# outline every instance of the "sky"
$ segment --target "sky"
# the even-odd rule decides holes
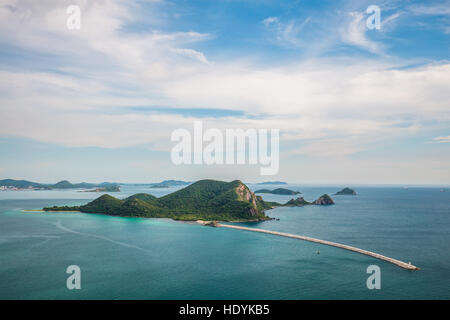
[[[297,1],[241,0],[170,1],[166,0],[1,0],[0,8],[0,178],[24,179],[48,183],[66,179],[75,182],[150,182],[172,179],[194,180],[208,178],[226,180],[240,179],[247,182],[275,180],[309,184],[450,184],[450,1],[301,0]],[[260,176],[260,165],[176,165],[171,162],[172,132],[180,127],[192,132],[194,121],[203,121],[204,129],[280,129],[280,168],[275,176]],[[369,29],[366,22],[372,15],[365,10],[373,4],[380,8],[380,29]],[[67,22],[72,13],[66,10],[72,4],[80,7],[80,29],[68,29]]]

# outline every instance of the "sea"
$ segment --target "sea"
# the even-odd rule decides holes
[[[283,187],[299,191],[306,200],[311,201],[325,193],[332,195],[336,205],[326,206],[280,207],[265,212],[275,220],[239,224],[247,226],[308,236],[350,245],[408,262],[420,268],[416,271],[409,271],[384,261],[339,248],[273,235],[233,229],[206,227],[193,223],[179,222],[168,219],[131,218],[83,213],[48,213],[23,211],[57,205],[82,205],[101,195],[73,190],[29,191],[0,191],[0,299],[320,299],[450,299],[450,187],[354,186],[357,196],[333,196],[344,185],[284,185]],[[143,185],[122,185],[122,192],[111,194],[121,199],[141,191],[160,197],[181,188],[153,189]],[[80,289],[69,289],[67,283],[72,274],[67,272],[69,265],[80,269]],[[373,265],[379,268],[379,289],[367,285]],[[264,194],[263,199],[283,203],[293,196]],[[281,187],[248,184],[251,189]]]

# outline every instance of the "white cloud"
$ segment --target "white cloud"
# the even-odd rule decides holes
[[[373,142],[415,133],[421,129],[422,123],[435,122],[444,126],[450,123],[447,103],[450,99],[450,65],[444,64],[406,70],[394,70],[391,65],[364,63],[356,64],[334,63],[330,61],[312,61],[307,63],[276,68],[255,68],[237,63],[230,65],[210,65],[196,73],[187,73],[184,77],[170,78],[162,81],[144,77],[142,84],[127,75],[120,83],[128,87],[137,86],[128,93],[123,89],[113,90],[117,82],[106,79],[109,75],[98,78],[74,78],[70,76],[42,73],[0,72],[0,85],[7,93],[0,96],[1,134],[18,135],[43,141],[73,146],[119,147],[136,144],[151,144],[154,148],[167,150],[171,131],[179,127],[190,128],[194,118],[177,115],[145,114],[135,111],[118,111],[117,107],[162,105],[183,108],[205,108],[237,110],[263,117],[249,118],[230,117],[217,119],[205,118],[211,127],[226,128],[281,128],[283,141],[305,141],[299,152],[326,156],[314,148],[325,149],[327,153],[348,154],[369,148]]]
[[[386,26],[387,25],[391,23],[397,19],[401,16],[401,13],[395,13],[381,20],[381,29],[385,28]]]
[[[450,1],[445,1],[444,3],[434,4],[425,4],[427,5],[421,4],[411,5],[408,9],[409,12],[416,16],[432,16],[439,17],[439,22],[431,26],[427,26],[433,28],[437,26],[440,29],[446,34],[450,33]]]
[[[73,3],[50,0],[44,2],[7,0],[7,3],[0,7],[0,43],[23,47],[25,49],[43,53],[57,55],[73,68],[83,72],[101,68],[118,70],[128,72],[127,76],[138,78],[148,76],[154,79],[159,78],[163,79],[178,72],[189,72],[199,64],[204,64],[207,60],[203,53],[186,47],[196,42],[208,39],[212,36],[192,31],[184,32],[163,32],[154,27],[146,32],[134,33],[123,31],[124,27],[130,22],[138,23],[139,3],[130,1],[94,0],[80,2],[81,12],[81,30],[69,30],[66,26],[66,21],[69,16],[66,12],[67,6]],[[146,23],[154,18],[150,15],[145,15]],[[152,13],[157,17],[157,12]]]
[[[173,49],[173,51],[181,55],[197,60],[205,64],[209,64],[209,62],[203,53],[199,52],[195,50],[189,49],[181,49],[175,48],[177,49]]]
[[[269,17],[265,19],[264,18],[263,23],[264,25],[269,26],[270,24],[279,22],[279,18],[277,17]]]
[[[372,40],[368,37],[368,29],[366,25],[366,20],[369,16],[364,12],[359,12],[351,11],[349,12],[341,11],[334,15],[326,14],[319,16],[311,16],[301,19],[293,19],[284,21],[277,17],[269,17],[263,20],[263,24],[272,32],[273,42],[279,45],[299,49],[311,56],[320,56],[334,50],[343,44],[350,45],[377,55],[384,55],[385,48],[382,43]],[[373,31],[381,34],[385,34],[393,29],[394,23],[392,23],[402,15],[399,11],[386,17],[382,17],[380,30]]]
[[[436,143],[450,143],[450,136],[441,136],[433,138],[433,141]]]
[[[413,5],[409,7],[409,10],[413,13],[417,15],[450,15],[450,1],[445,1],[445,3],[442,3],[438,5]]]
[[[448,126],[450,120],[448,102],[450,98],[450,64],[435,64],[410,69],[380,60],[311,59],[300,62],[280,63],[276,66],[264,66],[238,61],[220,62],[210,61],[202,52],[186,47],[193,43],[210,39],[213,35],[194,32],[163,32],[158,30],[136,33],[125,33],[122,28],[130,18],[135,4],[123,1],[90,1],[84,3],[81,33],[68,31],[65,27],[66,9],[54,0],[37,5],[33,1],[24,3],[10,0],[0,11],[0,42],[22,47],[33,52],[53,53],[65,62],[59,65],[58,72],[0,70],[0,134],[16,135],[43,141],[72,146],[120,147],[146,143],[159,150],[168,150],[171,131],[179,127],[190,128],[195,117],[118,110],[118,107],[149,106],[238,110],[256,117],[205,118],[209,126],[221,128],[281,128],[283,143],[303,142],[303,147],[292,148],[298,153],[312,155],[347,155],[370,148],[371,143],[415,133],[426,123],[437,123],[436,126]],[[276,28],[279,39],[292,44],[303,43],[301,29],[312,21],[282,23],[276,16],[265,19],[267,25]],[[366,39],[361,15],[354,14],[346,26],[348,32],[346,41],[376,52],[382,49]]]
[[[310,21],[312,17],[308,17],[302,21],[292,20],[285,22],[281,21],[278,17],[269,17],[265,19],[264,18],[263,23],[267,28],[272,29],[275,35],[275,41],[278,45],[285,46],[303,48],[309,45],[307,44],[306,38],[302,37],[302,32],[305,27]]]
[[[366,17],[363,13],[357,12],[351,12],[350,15],[351,19],[346,28],[342,29],[341,32],[342,39],[344,43],[350,44],[361,48],[376,54],[383,54],[383,46],[379,43],[372,41],[367,38],[366,33],[368,30],[365,19]]]

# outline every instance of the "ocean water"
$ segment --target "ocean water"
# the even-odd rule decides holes
[[[450,189],[442,193],[441,188],[408,187],[355,187],[358,196],[332,196],[337,205],[272,209],[266,214],[279,220],[244,224],[253,227],[305,235],[355,246],[420,266],[420,271],[408,271],[383,261],[342,249],[271,235],[232,229],[207,227],[164,219],[126,218],[80,213],[29,213],[22,210],[54,205],[72,205],[83,204],[99,196],[99,193],[85,193],[74,191],[0,191],[0,299],[450,299]],[[287,188],[301,191],[306,200],[313,200],[324,193],[332,194],[344,186],[313,186],[291,185]],[[81,270],[81,290],[68,290],[66,286],[68,265],[78,265]],[[368,265],[378,265],[381,270],[381,290],[367,290],[366,281],[369,276],[366,272]],[[147,192],[160,196],[179,188],[151,189],[141,186],[123,186],[120,198],[139,192]],[[264,199],[282,202],[289,200],[291,196],[264,195]],[[262,187],[249,185],[253,189]]]

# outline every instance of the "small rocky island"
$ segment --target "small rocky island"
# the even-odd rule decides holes
[[[337,195],[356,195],[356,192],[354,190],[347,187],[345,187],[345,188],[334,194]]]
[[[264,193],[280,195],[294,195],[301,194],[300,192],[291,190],[284,188],[278,188],[273,190],[265,189],[260,189],[255,191],[255,193]]]
[[[313,202],[313,204],[318,205],[331,205],[335,204],[333,200],[328,194],[325,194],[323,195]]]
[[[316,205],[331,205],[335,204],[333,200],[328,194],[325,194],[321,196],[316,200],[312,202],[310,202],[306,201],[303,197],[299,197],[295,199],[292,199],[287,202],[282,206],[295,206]]]
[[[294,198],[288,201],[284,206],[299,206],[310,205],[313,203],[306,201],[303,197],[299,197],[295,199]]]

